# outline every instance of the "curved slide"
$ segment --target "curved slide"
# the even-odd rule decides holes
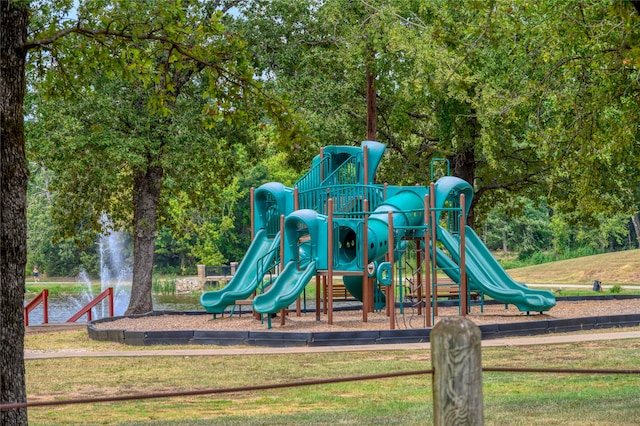
[[[322,217],[312,210],[299,210],[288,215],[285,221],[285,268],[270,288],[264,293],[255,297],[253,305],[255,310],[260,313],[274,313],[288,306],[295,301],[311,278],[315,275],[316,269],[325,269],[328,261],[326,246],[321,246],[322,243],[326,244],[326,217]],[[414,226],[423,222],[423,198],[414,190],[402,190],[379,205],[369,219],[369,237],[368,257],[369,261],[381,259],[387,252],[388,226],[388,212],[394,213],[394,225],[401,229],[407,226]],[[316,259],[299,270],[297,265],[300,257],[300,247],[297,243],[298,235],[298,226],[299,222],[304,222],[309,230],[309,248],[304,256],[309,259]],[[344,277],[345,288],[357,299],[362,300],[362,277]],[[376,289],[377,308],[383,300],[384,294]]]
[[[316,275],[316,267],[314,262],[310,262],[305,269],[298,270],[297,262],[292,260],[288,262],[284,269],[267,292],[258,295],[254,298],[253,305],[255,311],[259,313],[274,313],[291,305],[299,296],[307,284]]]
[[[498,301],[515,305],[522,312],[541,312],[549,310],[556,305],[556,300],[551,291],[532,289],[513,280],[500,265],[472,228],[465,226],[466,267],[470,289],[484,292],[485,294]],[[440,250],[437,254],[437,260],[449,277],[459,283],[459,276],[457,264],[460,258],[459,248],[460,246],[459,237],[451,234],[439,225],[437,231],[438,238],[454,259],[453,261]]]
[[[317,268],[322,269],[326,267],[326,259],[319,258],[319,253],[326,253],[326,216],[320,215],[316,211],[308,209],[303,209],[292,212],[285,218],[283,237],[284,249],[284,259],[282,259],[282,270],[270,287],[263,293],[255,297],[253,301],[254,310],[259,313],[275,313],[287,307],[297,299],[304,289],[306,285],[316,273]],[[306,228],[306,232],[301,231]]]
[[[279,232],[274,238],[268,238],[265,230],[261,229],[255,236],[236,273],[228,284],[221,290],[203,293],[199,301],[208,313],[223,313],[226,307],[233,304],[238,300],[245,299],[251,295],[256,289],[262,280],[265,270],[259,271],[260,265],[269,265],[273,261],[280,243],[280,236]]]

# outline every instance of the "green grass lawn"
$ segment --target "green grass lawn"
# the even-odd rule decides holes
[[[25,298],[29,299],[34,297],[43,290],[46,289],[49,291],[49,297],[56,297],[64,295],[77,295],[87,290],[86,284],[72,283],[71,282],[65,283],[40,282],[42,283],[32,284],[27,283],[25,291]],[[96,284],[91,287],[95,295],[101,292],[101,284]]]
[[[508,270],[509,275],[517,281],[528,283],[571,284],[593,284],[594,280],[600,280],[603,285],[626,284],[640,285],[640,249],[595,255]]]
[[[26,360],[28,401],[44,401],[237,387],[245,385],[261,385],[431,369],[429,350],[385,351],[231,356],[127,357],[134,348],[110,342],[90,341],[83,330],[27,336],[26,348],[37,350],[45,347],[121,351],[123,357]],[[120,402],[33,408],[29,410],[30,424],[202,425],[211,424],[236,425],[311,424],[381,425],[386,424],[419,425],[433,423],[431,375],[420,375],[397,378],[283,389]],[[640,376],[630,375],[508,373],[484,372],[483,379],[485,423],[493,425],[632,425],[640,418]],[[483,348],[483,367],[517,367],[603,369],[637,369],[640,364],[640,339],[517,347]]]
[[[223,388],[430,369],[429,351],[382,351],[339,353],[277,355],[150,357],[128,357],[129,352],[141,349],[110,342],[89,341],[85,330],[26,335],[26,349],[42,351],[53,350],[122,351],[122,357],[26,360],[28,401],[44,401]],[[31,425],[69,424],[150,425],[270,425],[275,424],[420,425],[433,423],[430,375],[262,391],[136,401],[34,408],[28,410]],[[483,377],[485,425],[633,425],[640,419],[640,375],[624,375],[509,373],[485,373]],[[637,369],[640,364],[640,339],[483,349],[483,366],[492,367],[597,368]],[[549,283],[552,290],[571,283],[590,284],[597,278],[605,285],[640,283],[640,250],[615,254],[599,255],[508,271],[514,278],[525,283]],[[565,288],[557,292],[558,296],[596,294],[590,290]],[[61,293],[80,286],[74,283],[58,283]],[[27,288],[37,292],[45,283]]]

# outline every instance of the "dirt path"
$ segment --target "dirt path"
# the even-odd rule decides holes
[[[430,350],[430,343],[410,343],[404,344],[333,346],[291,347],[261,347],[249,346],[227,347],[217,347],[209,348],[195,345],[193,349],[144,349],[128,351],[102,351],[96,352],[81,350],[35,351],[25,350],[25,360],[60,358],[93,357],[138,357],[161,356],[223,356],[307,353],[355,352],[372,351],[425,350]],[[561,344],[594,341],[630,339],[640,339],[640,330],[626,331],[620,329],[604,332],[523,337],[483,340],[482,347],[489,347],[544,345]]]

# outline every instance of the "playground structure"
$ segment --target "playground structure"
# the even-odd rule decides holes
[[[308,283],[315,277],[316,293],[316,319],[320,320],[322,305],[329,325],[333,323],[333,295],[334,277],[341,277],[348,292],[361,303],[364,323],[368,313],[384,309],[390,320],[390,328],[394,329],[396,309],[404,310],[408,305],[424,318],[424,327],[431,327],[437,313],[441,287],[454,288],[453,294],[463,317],[469,312],[472,293],[478,295],[482,305],[485,295],[508,305],[513,304],[522,312],[544,312],[555,306],[555,298],[550,291],[532,289],[511,279],[466,221],[474,190],[465,180],[446,175],[426,186],[397,186],[374,183],[374,178],[386,147],[378,142],[364,141],[360,147],[327,146],[313,159],[311,169],[290,188],[273,181],[251,191],[252,243],[230,282],[223,289],[203,293],[200,301],[205,310],[215,316],[253,296],[251,303],[255,314],[281,313],[281,324],[285,322],[285,311],[294,303],[300,313],[300,297]],[[267,315],[270,327],[271,315]]]

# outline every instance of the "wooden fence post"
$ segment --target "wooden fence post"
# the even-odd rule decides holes
[[[430,334],[433,371],[433,389],[434,425],[484,425],[482,385],[481,346],[481,331],[471,320],[461,317],[452,317],[443,319],[437,323]]]

